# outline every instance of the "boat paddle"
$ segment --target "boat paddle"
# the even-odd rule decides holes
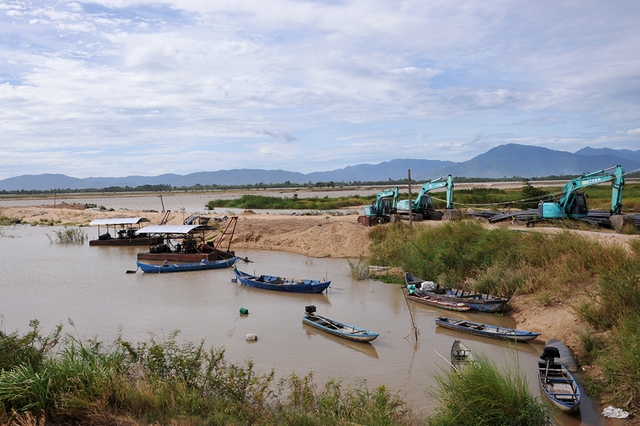
[[[138,266],[136,270],[126,270],[126,274],[135,274],[139,268]]]

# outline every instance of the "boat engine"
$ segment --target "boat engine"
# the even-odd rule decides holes
[[[316,307],[313,305],[307,305],[309,306],[305,306],[305,313],[308,315],[310,315],[316,312]]]
[[[540,357],[540,359],[550,362],[553,362],[555,358],[560,358],[560,353],[558,349],[558,348],[551,346],[546,346],[543,351],[543,352]]]

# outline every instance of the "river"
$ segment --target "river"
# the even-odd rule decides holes
[[[313,370],[316,381],[341,378],[346,386],[364,378],[369,389],[383,384],[396,391],[422,415],[430,413],[438,403],[430,393],[435,391],[433,375],[450,367],[447,363],[452,342],[458,338],[476,352],[483,352],[500,364],[517,362],[529,381],[532,392],[539,396],[536,373],[537,361],[544,342],[513,344],[460,334],[435,327],[437,316],[461,317],[502,326],[515,326],[509,317],[486,314],[454,313],[406,301],[399,287],[371,279],[360,281],[351,278],[349,265],[346,259],[315,258],[275,251],[241,250],[237,254],[249,257],[254,263],[240,263],[238,268],[247,272],[301,278],[329,278],[333,282],[327,294],[299,295],[248,288],[232,281],[233,272],[227,269],[170,274],[127,274],[126,270],[135,270],[135,252],[145,249],[52,244],[57,228],[20,225],[0,227],[0,249],[3,254],[2,280],[4,289],[0,310],[3,331],[26,333],[30,319],[38,319],[45,334],[62,322],[66,333],[84,340],[97,338],[107,344],[120,336],[129,341],[145,341],[152,337],[162,339],[179,329],[178,342],[198,342],[204,338],[206,347],[225,347],[227,360],[240,363],[250,358],[258,371],[267,372],[273,368],[279,377],[295,372],[301,376]],[[371,344],[359,344],[328,335],[302,324],[301,318],[305,305],[316,305],[318,314],[379,332],[381,336]],[[588,398],[583,398],[580,414],[555,414],[555,421],[564,426],[602,425],[598,409]],[[257,342],[246,342],[249,332],[258,335]],[[413,333],[412,317],[419,331],[417,342]],[[240,307],[248,308],[248,316],[239,315]]]

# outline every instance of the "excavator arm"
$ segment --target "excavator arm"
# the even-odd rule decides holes
[[[588,211],[584,195],[578,192],[581,189],[590,186],[608,182],[612,182],[612,198],[611,215],[616,215],[621,214],[622,202],[622,192],[624,185],[624,169],[619,165],[617,166],[584,174],[570,181],[564,186],[562,195],[557,202],[548,202],[540,203],[538,209],[538,214],[540,218],[566,218],[587,217]]]
[[[411,211],[415,213],[422,213],[427,207],[432,208],[434,206],[428,206],[430,198],[428,194],[432,190],[446,187],[446,209],[453,209],[453,177],[449,174],[448,176],[435,179],[425,183],[421,188],[419,193],[416,199],[411,201],[409,200],[403,200],[398,203],[398,210],[409,211],[409,206],[411,203]]]

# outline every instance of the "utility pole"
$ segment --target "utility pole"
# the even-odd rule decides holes
[[[412,229],[413,223],[412,202],[411,181],[411,173],[409,168],[408,171],[408,187],[409,207],[409,220],[410,226]]]

